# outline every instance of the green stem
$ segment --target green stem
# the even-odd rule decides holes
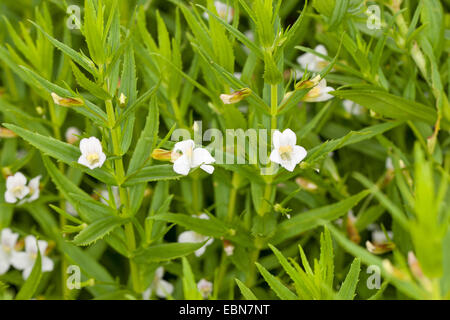
[[[124,206],[122,212],[122,217],[127,217],[131,214],[129,210],[129,202],[127,189],[121,186],[125,177],[125,173],[121,155],[120,132],[120,126],[115,127],[115,113],[112,102],[111,100],[106,100],[106,108],[108,119],[108,123],[111,129],[111,132],[114,154],[119,157],[114,160],[116,176],[119,182],[119,193],[121,202]],[[125,225],[125,237],[128,251],[133,252],[136,248],[136,242],[133,224],[130,222]],[[131,259],[129,260],[133,287],[135,292],[140,292],[140,282],[137,264]]]
[[[236,205],[237,193],[240,181],[240,177],[238,173],[233,173],[232,182],[232,187],[230,193],[229,201],[228,206],[227,219],[230,223],[232,221],[234,214],[236,210]]]
[[[68,264],[64,254],[61,259],[61,282],[63,299],[67,299],[70,295],[69,291],[66,285],[68,276],[67,272],[67,268]],[[57,120],[55,107],[54,103],[51,99],[48,100],[49,106],[49,111],[52,124],[53,132],[54,136],[57,140],[61,140],[60,126]],[[60,209],[65,210],[65,202],[63,196],[59,190],[58,194],[60,199],[59,204]],[[66,219],[63,215],[59,215],[59,222],[61,230],[65,229]],[[64,174],[65,169],[64,168],[64,163],[58,161],[58,168],[60,172]]]

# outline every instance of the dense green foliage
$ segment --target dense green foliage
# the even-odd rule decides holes
[[[450,299],[450,104],[450,1],[431,0],[222,0],[222,6],[211,0],[130,0],[95,0],[75,1],[43,0],[2,0],[0,4],[0,229],[0,299],[140,299],[145,298],[218,299]],[[190,133],[201,153],[205,162],[188,167],[186,176],[171,162],[184,161],[187,151],[175,155],[180,129]],[[275,171],[268,160],[272,147],[283,161],[298,156],[292,172],[285,163]],[[272,131],[291,129],[297,138],[292,145],[284,145]],[[251,144],[251,132],[259,132],[257,147]],[[241,130],[235,143],[229,129]],[[300,159],[300,145],[308,152]]]

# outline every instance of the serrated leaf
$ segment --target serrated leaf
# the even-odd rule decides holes
[[[339,290],[338,295],[338,299],[343,300],[353,300],[354,298],[357,285],[359,279],[360,267],[360,259],[355,258],[351,265],[350,269],[346,277]]]
[[[147,248],[138,250],[135,254],[134,259],[137,263],[146,263],[166,261],[186,256],[194,252],[203,246],[205,242],[199,243],[167,243],[155,245]]]
[[[298,297],[283,284],[275,277],[266,270],[263,266],[258,263],[255,263],[258,269],[263,277],[264,278],[271,288],[277,295],[281,300],[298,300]]]
[[[128,221],[127,220],[116,216],[111,216],[98,219],[90,224],[84,229],[74,238],[73,243],[79,246],[87,246],[104,237],[111,232],[116,228]]]

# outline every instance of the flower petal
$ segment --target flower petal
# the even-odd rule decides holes
[[[200,168],[209,174],[212,174],[214,171],[214,167],[212,165],[208,165],[204,164],[205,165],[201,165]]]
[[[13,251],[11,257],[11,263],[14,268],[19,270],[23,270],[25,269],[33,266],[34,262],[26,252],[19,252]]]
[[[194,149],[195,145],[194,141],[190,139],[189,140],[181,141],[176,143],[173,150],[176,152],[182,151],[181,152],[184,154],[188,153]]]
[[[10,192],[8,191],[6,191],[4,195],[5,201],[8,203],[16,203],[17,201],[16,197]]]
[[[190,161],[186,155],[183,155],[175,161],[173,165],[173,170],[177,173],[183,175],[188,175],[191,167]]]
[[[292,161],[296,164],[300,163],[306,156],[307,154],[307,152],[305,148],[296,145],[295,147],[294,145],[293,151],[291,157]]]
[[[280,164],[282,161],[282,160],[278,151],[278,149],[273,149],[270,155],[270,161],[276,163]]]
[[[13,249],[17,242],[19,235],[20,234],[12,232],[12,230],[8,228],[6,228],[2,230],[1,235],[1,244],[11,249]]]
[[[281,143],[282,134],[279,130],[275,130],[273,133],[272,138],[272,143],[276,150],[277,149],[280,147]]]
[[[203,164],[210,164],[215,162],[215,160],[211,155],[209,151],[203,148],[197,148],[193,150],[192,162],[191,165],[193,167],[197,167]]]
[[[166,298],[167,296],[172,294],[174,290],[174,288],[172,284],[165,280],[160,280],[157,285],[156,290],[156,295],[161,298]]]
[[[198,239],[197,234],[193,231],[183,231],[178,237],[178,242],[181,243],[192,243],[199,242]]]
[[[285,129],[282,134],[281,145],[287,145],[294,146],[296,143],[297,138],[295,133],[290,129],[288,128],[289,129]]]

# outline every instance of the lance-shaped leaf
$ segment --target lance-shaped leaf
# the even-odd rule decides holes
[[[147,263],[165,261],[171,260],[185,256],[186,256],[194,252],[203,246],[207,242],[203,242],[199,243],[167,243],[155,245],[147,248],[137,250],[134,257],[135,261],[139,263]]]
[[[109,217],[105,217],[97,220],[90,224],[84,229],[74,238],[73,243],[79,246],[84,246],[89,245],[100,239],[101,239],[111,232],[120,225],[124,224],[128,220],[115,216],[111,216]]]
[[[333,204],[310,210],[306,212],[295,215],[290,219],[283,222],[278,226],[276,233],[271,241],[273,244],[277,244],[287,239],[297,236],[306,231],[314,228],[324,223],[323,220],[327,221],[331,221],[336,219],[347,213],[352,208],[360,201],[370,193],[370,191],[366,190],[351,197]]]

